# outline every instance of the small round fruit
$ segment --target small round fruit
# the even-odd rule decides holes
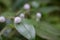
[[[37,18],[41,18],[41,13],[37,13],[36,16]]]
[[[5,22],[6,20],[4,16],[0,16],[0,22]]]
[[[19,17],[15,17],[14,22],[15,23],[20,23],[21,22],[21,18]]]
[[[24,18],[25,16],[24,12],[23,14],[22,12],[20,15],[21,18]]]
[[[24,9],[29,10],[30,9],[30,5],[29,4],[25,4],[24,7]]]

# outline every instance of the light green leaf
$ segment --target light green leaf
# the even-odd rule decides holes
[[[36,27],[36,29],[37,35],[43,38],[48,39],[58,40],[60,38],[58,36],[60,35],[59,31],[53,27],[49,24],[45,22],[41,22],[40,21],[39,26]]]
[[[57,6],[52,6],[50,7],[43,7],[39,10],[43,13],[49,13],[56,10],[60,10],[59,9]]]
[[[15,24],[15,27],[18,32],[25,37],[30,40],[34,40],[35,38],[35,30],[33,25],[29,23],[29,20],[23,20],[22,23],[18,24]]]
[[[58,29],[60,33],[60,23],[55,24],[53,26],[57,29]]]
[[[16,14],[13,12],[8,11],[3,13],[0,15],[7,17],[7,18],[11,18],[15,16]]]

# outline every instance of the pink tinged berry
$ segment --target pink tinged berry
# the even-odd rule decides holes
[[[5,22],[6,20],[4,16],[0,16],[0,22]]]
[[[29,10],[30,9],[30,5],[29,4],[25,4],[24,7],[24,9]]]
[[[14,22],[15,23],[20,23],[21,22],[21,18],[19,17],[15,17]]]

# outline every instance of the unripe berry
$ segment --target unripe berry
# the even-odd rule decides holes
[[[41,18],[41,13],[37,13],[36,16],[37,18]]]
[[[24,9],[29,10],[30,9],[30,5],[29,4],[25,4],[24,7]]]
[[[21,18],[24,18],[25,16],[24,12],[23,14],[22,12],[20,15]]]
[[[0,16],[0,22],[5,22],[6,20],[4,16]]]
[[[21,22],[21,18],[19,17],[15,17],[14,22],[15,23],[20,23]]]
[[[36,21],[39,21],[41,17],[41,13],[37,13],[36,16]]]

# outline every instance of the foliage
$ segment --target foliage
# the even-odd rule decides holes
[[[6,22],[2,23],[0,23],[0,40],[60,40],[60,0],[0,0],[0,16],[4,16],[6,18]],[[22,19],[21,23],[16,24],[15,22],[14,24],[14,19],[16,16],[20,16],[21,13],[24,13],[25,14],[25,18],[23,19]],[[40,21],[36,21],[36,13],[39,12],[43,15],[42,16],[39,20]],[[26,3],[30,4],[31,8],[29,10],[25,10],[24,8],[24,4]]]

